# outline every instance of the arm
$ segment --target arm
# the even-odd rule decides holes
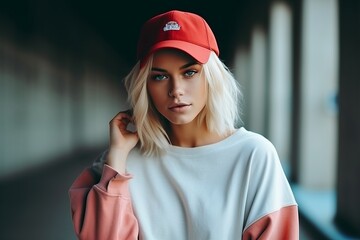
[[[128,188],[128,182],[132,175],[126,174],[126,162],[128,154],[134,147],[137,143],[139,138],[136,132],[127,131],[127,125],[133,120],[129,112],[119,112],[110,122],[110,137],[109,150],[106,154],[106,163],[102,169],[100,181],[97,179],[94,169],[88,168],[75,180],[69,191],[71,206],[72,218],[76,234],[79,239],[92,240],[104,239],[119,240],[128,240],[137,239],[139,230],[138,224],[132,209],[130,194]]]
[[[243,235],[243,240],[258,239],[274,239],[299,240],[299,229],[298,208],[289,183],[283,170],[275,147],[268,141],[263,140],[258,142],[256,147],[253,152],[252,157],[250,172],[249,186],[247,200],[247,220]]]
[[[128,189],[128,182],[132,175],[120,175],[108,165],[104,165],[103,173],[99,182],[97,183],[92,171],[89,169],[84,170],[80,176],[75,181],[69,190],[72,218],[76,234],[79,239],[84,239],[89,240],[94,239],[105,239],[124,240],[137,239],[139,230],[137,220],[133,213],[130,196]]]
[[[254,223],[245,230],[243,234],[243,239],[248,240],[257,239],[261,240],[274,239],[280,239],[295,240],[299,239],[299,231],[298,210],[297,205],[285,207],[275,212],[269,214],[263,217]]]

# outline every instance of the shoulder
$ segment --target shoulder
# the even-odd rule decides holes
[[[238,134],[237,138],[238,138],[234,151],[238,152],[239,159],[244,165],[245,163],[249,174],[254,177],[255,176],[259,176],[259,177],[267,172],[281,172],[281,165],[279,157],[276,149],[272,143],[267,138],[260,134],[242,128]]]
[[[129,153],[128,157],[127,162],[132,161],[142,160],[143,159],[147,157],[142,153],[142,152],[139,145],[136,145]]]
[[[238,130],[237,137],[237,145],[242,147],[248,151],[258,154],[263,154],[272,153],[272,154],[276,153],[276,150],[274,146],[271,141],[270,142],[267,138],[260,134],[252,131],[246,130],[245,128],[241,128]]]

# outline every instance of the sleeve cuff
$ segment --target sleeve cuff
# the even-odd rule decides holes
[[[130,196],[128,185],[130,179],[132,179],[132,175],[130,174],[120,174],[114,169],[108,165],[104,163],[102,173],[100,181],[98,184],[99,187],[109,193],[121,196],[128,197]]]

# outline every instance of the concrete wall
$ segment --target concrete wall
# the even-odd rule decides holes
[[[125,104],[126,94],[121,84],[125,65],[97,35],[73,19],[66,24],[66,28],[58,30],[62,34],[69,34],[61,40],[66,39],[67,43],[63,45],[36,28],[21,29],[21,25],[14,19],[9,18],[0,20],[0,83],[0,178],[4,178],[21,172],[47,164],[65,155],[70,154],[81,149],[106,146],[108,138],[108,122],[117,112],[126,108]],[[83,46],[81,39],[93,39]],[[41,22],[41,15],[37,21]]]

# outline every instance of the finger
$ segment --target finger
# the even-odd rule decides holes
[[[116,120],[127,119],[131,120],[132,119],[132,115],[131,115],[127,112],[120,112],[111,120]]]
[[[122,112],[118,113],[110,122],[110,125],[115,125],[119,126],[122,125],[126,125],[130,122],[132,121],[132,117],[128,114],[124,112]]]
[[[110,122],[110,126],[118,128],[124,133],[130,132],[134,132],[135,127],[130,127],[128,130],[129,125],[132,125],[133,123],[133,117],[128,113],[131,113],[131,110],[126,110],[128,111],[123,111],[118,113]]]

